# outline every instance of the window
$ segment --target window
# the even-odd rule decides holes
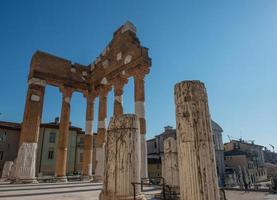
[[[80,162],[83,162],[83,153],[80,153]]]
[[[157,148],[157,144],[155,140],[154,142],[154,148],[156,149]]]
[[[3,160],[4,154],[4,152],[2,151],[0,151],[0,160]]]
[[[82,138],[80,138],[79,143],[81,145],[85,144],[84,143],[84,139]]]
[[[57,133],[51,132],[49,136],[49,143],[55,143],[56,138],[56,134]]]
[[[48,151],[48,159],[51,160],[54,158],[54,151]]]
[[[3,142],[3,144],[6,140],[6,133],[2,132],[1,134],[0,132],[0,142]]]

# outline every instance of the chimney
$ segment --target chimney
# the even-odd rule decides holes
[[[169,131],[173,129],[173,127],[171,126],[165,126],[164,129],[165,131]]]
[[[56,117],[54,122],[56,123],[54,124],[59,124],[59,117]]]

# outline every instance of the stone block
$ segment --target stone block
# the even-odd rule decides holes
[[[37,147],[37,143],[22,143],[22,144],[19,149],[16,161],[15,172],[15,174],[16,182],[21,183],[36,183],[35,171],[36,159]]]

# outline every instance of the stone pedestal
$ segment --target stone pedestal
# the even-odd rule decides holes
[[[218,180],[216,172],[215,155],[213,146],[212,135],[211,122],[208,105],[207,94],[204,84],[198,81],[186,81],[176,84],[175,89],[176,119],[177,138],[178,156],[180,184],[181,200],[219,200]]]
[[[177,193],[179,193],[179,172],[178,161],[177,144],[176,139],[172,138],[174,137],[169,137],[164,140],[164,156],[162,160],[162,176],[165,180],[165,184],[169,186]]]
[[[104,147],[98,147],[95,149],[96,153],[96,164],[95,173],[94,178],[93,176],[94,181],[101,181],[103,180],[104,170]]]
[[[37,183],[37,181],[35,175],[36,154],[37,152],[37,143],[22,143],[19,149],[16,161],[15,172],[15,176],[16,178],[15,182],[18,183]]]
[[[139,124],[138,119],[136,115],[123,115],[111,118],[108,130],[105,151],[105,169],[103,189],[100,195],[99,200],[125,200],[134,198],[134,189],[131,183],[134,182],[140,182],[140,166],[139,164],[141,159],[140,150],[141,146],[140,143],[140,139]],[[145,199],[141,193],[140,186],[137,184],[136,189],[137,199]]]
[[[10,178],[11,170],[13,165],[13,161],[6,161],[4,164],[4,166],[2,171],[2,175],[0,181],[6,181]]]

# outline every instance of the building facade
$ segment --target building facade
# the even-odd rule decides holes
[[[225,164],[228,169],[232,169],[236,174],[238,184],[244,184],[245,183],[253,185],[259,182],[267,180],[267,174],[265,166],[263,150],[263,146],[255,144],[252,142],[248,142],[241,140],[232,140],[228,143],[225,143],[224,146],[225,152],[224,156]]]
[[[40,129],[36,162],[36,176],[53,176],[55,173],[56,155],[56,151],[58,142],[59,132],[59,122],[56,118],[55,122],[41,124]],[[20,133],[21,126],[19,123],[5,122],[0,122],[0,173],[1,175],[5,161],[14,161],[17,156]],[[81,128],[70,126],[69,133],[68,147],[67,162],[67,170],[66,168],[67,175],[81,174],[83,158],[84,156],[83,152],[84,146],[84,137],[85,135]],[[93,164],[92,171],[94,172],[96,163],[94,154],[93,159]],[[95,139],[93,146],[95,149]]]
[[[5,161],[14,161],[17,155],[19,142],[20,128],[20,124],[17,123],[0,121],[0,178],[1,176]]]
[[[170,126],[166,126],[164,129],[164,132],[147,141],[148,163],[148,171],[149,177],[154,177],[161,176],[162,174],[161,160],[162,160],[164,152],[163,147],[165,138],[172,137],[176,139],[176,129],[174,129]],[[217,170],[219,181],[219,186],[223,187],[224,185],[224,174],[225,170],[224,159],[224,148],[222,138],[222,134],[223,130],[216,122],[212,121],[213,142],[214,142],[215,153],[217,166]]]

